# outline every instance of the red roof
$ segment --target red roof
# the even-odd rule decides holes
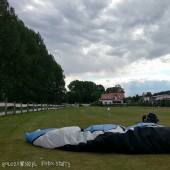
[[[108,100],[119,99],[123,100],[124,96],[124,93],[109,93],[107,94],[102,94],[101,96],[101,100]]]

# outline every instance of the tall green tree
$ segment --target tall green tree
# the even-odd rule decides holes
[[[65,84],[63,71],[60,65],[55,61],[53,55],[49,54],[47,49],[40,34],[31,29],[27,28],[24,24],[15,14],[14,9],[10,7],[7,0],[1,0],[0,3],[0,78],[0,101],[6,100],[10,101],[23,102],[47,102],[58,103],[62,102],[62,97],[65,92]]]
[[[73,81],[68,85],[69,91],[67,94],[69,104],[70,103],[90,103],[95,101],[99,101],[98,100],[104,90],[104,87],[101,85],[97,85],[93,82],[89,81],[82,81],[77,80]]]
[[[119,93],[117,92],[121,93],[124,93],[124,89],[119,85],[115,85],[114,87],[110,87],[106,89],[106,93]]]

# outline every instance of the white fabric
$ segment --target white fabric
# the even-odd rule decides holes
[[[54,148],[61,147],[68,144],[74,145],[78,145],[80,143],[87,143],[87,141],[95,139],[97,136],[104,133],[103,131],[95,131],[91,133],[90,131],[80,131],[82,130],[78,127],[76,126],[72,126],[70,127],[65,127],[57,129],[55,129],[46,133],[38,138],[32,143],[35,145],[40,146],[46,148]],[[124,130],[119,126],[116,127],[118,128],[105,131],[106,132],[113,132],[124,133]]]

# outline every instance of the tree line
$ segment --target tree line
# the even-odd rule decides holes
[[[15,13],[14,8],[10,7],[10,6],[7,0],[1,0],[0,3],[0,101],[4,101],[4,100],[20,102],[44,102],[57,103],[61,101],[62,97],[65,92],[65,83],[64,78],[63,71],[60,65],[55,61],[53,56],[50,54],[48,52],[42,38],[40,34],[35,32],[35,31],[26,27],[23,22],[19,19]]]

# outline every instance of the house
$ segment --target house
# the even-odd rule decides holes
[[[166,100],[170,100],[170,94],[160,94],[162,95],[157,95],[149,97],[147,97],[147,96],[142,98],[142,101],[158,101],[162,100],[160,101]]]
[[[170,100],[170,95],[168,94],[162,94],[160,95],[152,96],[152,100],[154,101],[163,100]]]
[[[123,103],[124,93],[108,93],[106,94],[102,94],[100,100],[103,104],[113,104],[118,103],[122,104]]]

